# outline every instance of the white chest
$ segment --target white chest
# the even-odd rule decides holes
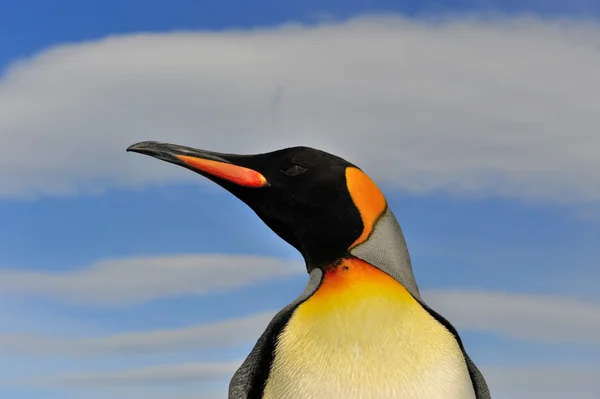
[[[270,399],[476,399],[463,355],[454,337],[415,301],[403,300],[387,296],[368,295],[359,300],[337,301],[334,306],[322,301],[317,297],[313,302],[307,301],[297,309],[280,337],[273,365],[263,398]]]

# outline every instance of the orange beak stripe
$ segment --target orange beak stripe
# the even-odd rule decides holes
[[[258,172],[251,169],[227,163],[221,162],[189,156],[178,155],[177,158],[187,165],[204,173],[208,174],[241,186],[255,188],[263,187],[267,185],[267,181],[265,177]]]

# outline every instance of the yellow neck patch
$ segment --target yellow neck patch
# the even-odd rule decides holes
[[[354,167],[350,167],[346,169],[346,177],[347,187],[353,201],[361,216],[364,227],[362,234],[350,247],[350,249],[365,241],[372,231],[374,225],[377,220],[385,210],[387,206],[386,199],[375,183],[362,171]]]
[[[340,264],[328,268],[319,289],[295,310],[279,338],[269,378],[263,395],[264,399],[376,398],[421,399],[474,399],[473,389],[462,353],[453,335],[433,318],[410,294],[403,286],[387,274],[359,259],[342,259]]]
[[[335,310],[349,310],[356,309],[366,299],[378,299],[385,302],[390,301],[407,305],[415,303],[415,301],[407,290],[394,279],[377,268],[357,258],[343,259],[339,265],[329,267],[318,290],[305,302],[297,310],[298,317],[308,317],[315,316]]]

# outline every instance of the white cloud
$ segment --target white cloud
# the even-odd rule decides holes
[[[50,377],[37,380],[33,385],[52,386],[107,386],[150,383],[159,385],[164,384],[179,384],[184,382],[211,381],[230,378],[236,369],[240,366],[241,362],[231,362],[213,363],[215,362],[178,364],[156,366],[134,369],[105,372],[85,373]]]
[[[13,65],[0,81],[0,195],[17,197],[95,191],[117,185],[126,186],[189,180],[202,181],[198,176],[177,167],[123,152],[128,145],[139,140],[159,140],[229,152],[261,152],[296,144],[312,145],[343,155],[371,172],[378,180],[416,193],[437,190],[463,194],[485,194],[564,201],[600,199],[600,158],[596,152],[600,145],[600,26],[591,22],[526,18],[409,20],[398,17],[375,17],[311,27],[291,26],[243,31],[150,34],[114,36],[101,41],[56,47]]]
[[[20,334],[0,334],[0,353],[12,353],[20,355],[62,355],[88,356],[97,354],[104,355],[123,355],[130,356],[142,353],[150,353],[170,351],[188,351],[196,349],[211,349],[225,347],[243,343],[251,343],[257,339],[264,330],[276,312],[264,312],[244,317],[197,325],[189,327],[146,331],[131,333],[124,333],[102,337],[82,338],[53,338],[42,335]]]
[[[512,339],[552,343],[582,342],[596,345],[600,344],[600,304],[577,300],[566,297],[481,291],[425,291],[422,297],[437,311],[446,317],[459,329],[492,332]]]
[[[483,371],[493,394],[494,399],[563,399],[567,398],[590,399],[597,399],[600,392],[600,369],[592,366],[588,367],[546,366],[525,366],[513,367],[507,366],[497,367],[484,367]]]
[[[276,278],[305,273],[305,266],[298,262],[251,255],[238,256],[234,255],[173,255],[171,256],[141,257],[100,261],[82,269],[61,273],[38,272],[6,269],[0,269],[0,294],[13,294],[46,296],[79,304],[112,305],[130,304],[160,298],[190,294],[201,295],[230,290],[246,285],[263,282]]]

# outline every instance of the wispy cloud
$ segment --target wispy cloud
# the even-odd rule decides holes
[[[256,340],[273,317],[276,312],[264,312],[249,316],[182,328],[145,331],[141,332],[120,334],[102,337],[86,338],[54,338],[43,335],[11,334],[0,334],[0,352],[24,355],[57,355],[88,356],[97,354],[102,355],[133,355],[143,353],[151,353],[169,351],[184,351],[231,346]]]
[[[562,399],[575,397],[582,399],[596,399],[600,390],[600,367],[596,366],[581,367],[551,366],[532,365],[515,367],[505,366],[496,366],[482,367],[495,398],[518,399]]]
[[[450,319],[454,324],[463,329],[470,330],[492,332],[512,339],[554,343],[583,342],[596,345],[600,344],[600,303],[592,303],[573,299],[566,297],[479,291],[456,291],[424,291],[424,299],[435,309]]]
[[[124,153],[126,146],[138,140],[155,139],[226,151],[260,152],[294,144],[314,145],[350,158],[380,180],[416,193],[437,190],[462,194],[489,194],[520,198],[585,201],[600,199],[600,160],[596,150],[600,145],[597,127],[600,123],[600,54],[597,50],[598,24],[591,22],[526,18],[408,20],[401,17],[375,17],[309,27],[293,26],[246,31],[200,32],[115,36],[96,42],[59,46],[12,65],[0,82],[0,195],[17,197],[101,190],[114,185],[127,186],[201,179],[185,170]]]
[[[85,373],[42,378],[28,382],[32,385],[41,386],[106,386],[110,387],[121,384],[168,384],[201,381],[211,381],[230,378],[236,369],[240,366],[241,362],[234,362],[173,364],[107,372]]]
[[[110,305],[119,305],[137,303],[158,298],[170,297],[188,294],[201,295],[230,290],[247,285],[298,274],[305,273],[305,266],[298,262],[251,255],[238,256],[234,255],[170,255],[172,256],[140,257],[122,259],[104,260],[78,270],[62,273],[0,269],[0,294],[14,294],[44,296],[79,304]]]

